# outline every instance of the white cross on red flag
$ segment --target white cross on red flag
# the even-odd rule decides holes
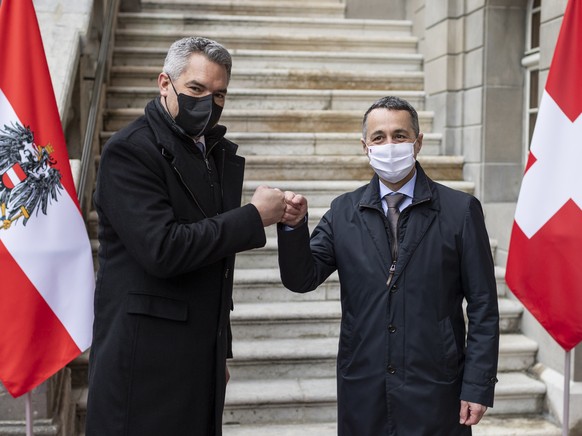
[[[582,0],[570,0],[566,9],[544,92],[542,96],[527,163],[518,200],[508,254],[506,281],[510,289],[566,352],[582,341],[582,119],[582,8]]]
[[[0,4],[0,379],[8,391],[16,397],[29,391],[44,381],[90,346],[93,316],[94,277],[90,244],[76,197],[67,150],[32,0],[2,0]]]

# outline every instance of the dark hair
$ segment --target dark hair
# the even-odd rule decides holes
[[[412,127],[415,134],[418,137],[420,131],[417,111],[413,108],[411,104],[405,100],[394,96],[386,96],[373,103],[368,109],[364,115],[362,125],[363,137],[366,138],[367,128],[367,119],[370,112],[375,109],[382,108],[390,110],[402,110],[406,111],[410,114]]]

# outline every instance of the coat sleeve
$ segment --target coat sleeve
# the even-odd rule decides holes
[[[489,407],[493,406],[494,391],[496,379],[499,345],[499,320],[498,303],[493,261],[491,253],[490,244],[484,221],[483,213],[479,201],[472,196],[464,221],[462,236],[461,273],[463,288],[467,302],[467,311],[468,323],[466,357],[461,396],[462,400],[478,403]]]
[[[95,204],[113,230],[133,257],[151,274],[163,278],[189,272],[239,252],[263,246],[267,240],[258,210],[250,204],[226,212],[194,223],[179,223],[176,218],[161,167],[163,160],[130,142],[119,141],[106,148],[102,155],[95,199]]]
[[[279,263],[281,278],[285,287],[292,291],[302,293],[314,290],[336,270],[333,235],[331,221],[332,211],[330,210],[324,216],[314,231],[310,241],[307,221],[294,230],[287,230],[282,226],[278,224],[278,233]]]

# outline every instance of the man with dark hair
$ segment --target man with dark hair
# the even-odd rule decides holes
[[[225,361],[231,354],[230,311],[232,307],[233,268],[235,253],[263,246],[266,241],[264,227],[282,220],[285,209],[284,196],[280,190],[258,187],[249,204],[240,207],[245,159],[236,155],[237,145],[224,138],[226,128],[217,124],[225,102],[231,67],[230,54],[219,43],[203,38],[183,38],[171,46],[158,81],[160,96],[148,103],[144,115],[114,135],[105,146],[102,153],[95,195],[95,203],[99,218],[99,268],[95,297],[95,319],[89,371],[89,387],[86,436],[153,436],[172,435],[207,436],[222,435],[221,423],[228,372]]]
[[[370,183],[335,199],[310,238],[306,222],[307,200],[302,196],[287,191],[285,223],[278,228],[279,262],[284,286],[295,292],[313,291],[334,271],[338,271],[341,289],[342,319],[337,363],[338,403],[338,435],[346,436],[467,436],[493,402],[497,365],[499,336],[497,296],[493,262],[480,202],[471,195],[448,188],[429,179],[415,158],[423,145],[417,113],[409,103],[396,97],[386,97],[374,103],[364,116],[362,144],[375,174]],[[466,331],[462,301],[467,301],[468,327]]]

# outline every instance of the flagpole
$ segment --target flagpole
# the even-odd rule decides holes
[[[30,391],[26,393],[25,401],[26,409],[26,436],[33,436],[32,414],[32,395],[31,391]]]
[[[571,358],[571,352],[566,350],[565,357],[564,384],[564,394],[563,409],[562,432],[562,436],[568,436],[569,424],[569,411],[570,389],[570,380]]]

